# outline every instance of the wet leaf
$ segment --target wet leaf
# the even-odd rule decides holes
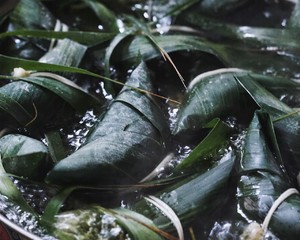
[[[43,143],[37,140],[23,135],[15,134],[4,135],[0,140],[0,153],[2,157],[2,162],[3,166],[7,173],[13,174],[19,176],[31,179],[42,179],[49,168],[49,156],[47,148]]]
[[[240,207],[245,215],[250,219],[262,222],[268,211],[274,202],[284,191],[294,186],[289,181],[285,173],[280,165],[280,156],[272,151],[276,142],[276,136],[268,130],[272,130],[272,123],[269,117],[266,113],[257,112],[249,126],[245,142],[244,154],[240,164],[239,172],[240,176],[238,198]],[[279,236],[288,239],[296,237],[300,232],[300,225],[298,224],[300,217],[299,213],[300,203],[300,199],[299,195],[292,195],[283,202],[281,204],[272,216],[270,223],[270,230]],[[277,148],[277,153],[280,151]],[[267,124],[269,127],[265,127]]]
[[[117,184],[136,183],[148,174],[163,157],[165,149],[164,142],[166,138],[164,130],[166,122],[161,111],[151,98],[145,94],[125,86],[116,99],[109,106],[107,112],[100,117],[99,122],[94,129],[89,135],[85,144],[74,153],[59,162],[49,173],[47,179],[48,182],[59,184],[87,184],[91,185],[102,184]],[[151,91],[151,86],[149,74],[142,63],[132,74],[126,85],[140,88]]]

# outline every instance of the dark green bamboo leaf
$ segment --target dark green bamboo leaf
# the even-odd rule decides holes
[[[243,75],[245,76],[240,75],[242,76],[234,76],[237,80],[244,88],[249,94],[257,104],[260,108],[267,112],[274,118],[293,111],[292,109],[282,102],[259,84],[252,78],[248,75]]]
[[[51,231],[52,231],[53,224],[55,221],[55,217],[59,212],[60,211],[62,206],[66,200],[70,195],[76,188],[77,187],[70,187],[62,189],[53,197],[52,197],[45,208],[44,212],[41,219],[43,225]]]
[[[2,162],[3,166],[7,173],[13,174],[19,176],[31,179],[40,179],[44,177],[46,172],[49,167],[49,156],[47,148],[43,143],[35,139],[26,136],[15,134],[10,134],[0,138],[0,153],[2,158]]]
[[[207,211],[210,211],[210,215],[212,209],[222,209],[226,201],[226,196],[228,196],[229,179],[233,168],[234,158],[228,160],[202,174],[198,174],[192,175],[172,186],[163,190],[155,195],[156,196],[172,208],[184,226],[193,221],[193,219],[206,216]],[[153,220],[154,223],[160,228],[167,231],[174,230],[174,227],[170,220],[162,212],[158,211],[156,207],[152,206],[145,200],[141,200],[131,206],[133,210],[138,212]]]
[[[263,126],[268,125],[272,128],[272,123],[268,115],[265,113],[258,112],[254,117],[249,127],[245,142],[244,154],[241,160],[239,172],[240,176],[238,198],[241,209],[248,219],[255,220],[261,223],[276,199],[287,189],[293,187],[287,178],[286,173],[282,171],[280,160],[280,156],[272,152],[274,145],[271,141],[276,142],[275,136]],[[299,195],[292,195],[281,204],[271,218],[270,226],[270,230],[282,238],[292,239],[299,235],[300,231],[299,218],[300,220],[300,199]]]
[[[55,47],[42,56],[39,60],[39,62],[49,63],[53,63],[65,66],[72,66],[77,67],[80,63],[87,49],[87,47],[86,46],[73,41],[68,39],[63,39],[65,40],[58,41],[58,42]]]
[[[227,125],[219,119],[214,119],[203,128],[211,128],[210,132],[207,135],[192,151],[180,164],[175,167],[174,172],[183,171],[185,172],[191,170],[195,171],[203,168],[203,165],[207,165],[208,160],[218,155],[217,151],[228,144],[229,135],[233,130]]]
[[[47,131],[45,134],[45,136],[47,143],[49,153],[53,162],[55,163],[59,161],[67,156],[67,150],[62,139],[60,132],[57,130],[53,130],[51,131]]]
[[[277,140],[280,148],[285,165],[291,175],[295,180],[300,168],[300,156],[299,147],[300,147],[298,139],[299,139],[300,129],[299,125],[300,117],[299,113],[291,114],[295,111],[280,101],[265,89],[256,82],[249,79],[249,76],[239,76],[235,78],[241,83],[241,84],[258,105],[263,110],[270,114],[274,122],[274,128],[277,136]]]
[[[299,119],[299,113],[291,114],[295,111],[282,102],[254,80],[258,80],[262,83],[266,83],[266,86],[270,85],[267,79],[267,77],[247,72],[242,72],[223,70],[223,73],[219,71],[215,71],[201,75],[196,78],[201,79],[198,83],[192,83],[193,87],[189,91],[183,104],[181,105],[178,113],[177,122],[174,129],[174,133],[178,135],[190,136],[192,132],[201,130],[204,125],[214,117],[219,117],[238,116],[240,120],[247,115],[249,119],[255,108],[260,108],[269,113],[275,122],[274,125],[278,139],[279,147],[282,153],[284,164],[290,174],[296,178],[300,167],[299,141],[297,140],[299,135],[299,129],[298,125]],[[216,88],[215,85],[222,85],[222,88]]]
[[[119,96],[109,107],[107,112],[102,116],[99,122],[91,132],[85,144],[79,149],[68,157],[60,161],[48,174],[47,181],[59,184],[76,184],[76,183],[93,185],[98,184],[117,184],[136,183],[146,176],[164,156],[165,147],[163,146],[166,136],[161,135],[165,133],[158,130],[164,129],[166,123],[162,114],[153,103],[149,96],[143,93],[134,90],[130,88],[124,87]],[[144,90],[152,91],[149,75],[145,68],[145,64],[141,64],[137,69],[135,69],[127,83],[130,86],[141,86]],[[125,99],[126,94],[134,95],[130,101],[127,96]],[[118,100],[119,98],[128,100],[128,102]],[[150,122],[155,118],[155,123]],[[136,107],[144,105],[144,108]],[[160,115],[155,115],[158,111]],[[164,124],[164,127],[158,124]],[[147,109],[146,113],[144,109]]]
[[[117,46],[125,39],[131,36],[135,30],[134,29],[130,29],[116,35],[114,39],[113,39],[108,47],[107,47],[105,55],[105,60],[104,58],[105,64],[105,72],[106,76],[109,76],[109,69],[111,65],[110,60],[111,62],[112,55]]]
[[[206,31],[207,33],[214,34],[223,40],[223,44],[227,45],[234,42],[236,47],[244,49],[247,48],[254,48],[257,50],[262,50],[277,51],[290,49],[299,50],[299,40],[296,36],[299,34],[299,30],[295,30],[275,28],[258,27],[248,26],[241,26],[224,22],[224,21],[217,20],[214,18],[210,18],[203,15],[198,12],[188,12],[184,17],[184,19],[195,27],[197,27],[197,30]]]
[[[137,35],[132,39],[127,39],[131,41],[124,43],[121,49],[116,49],[116,50],[112,57],[112,63],[116,63],[121,61],[125,62],[129,61],[135,63],[137,56],[141,56],[145,60],[152,59],[156,57],[161,56],[161,52],[159,50],[146,36],[142,35]],[[207,42],[202,39],[198,37],[182,35],[162,35],[160,36],[156,36],[154,39],[162,49],[163,48],[167,53],[171,52],[183,50],[190,50],[201,51],[210,53],[214,53],[211,46]],[[170,44],[171,41],[174,44]]]
[[[82,89],[80,89],[78,85],[73,86],[65,83],[58,80],[47,77],[39,77],[29,76],[31,77],[21,78],[20,80],[37,85],[49,90],[57,95],[72,106],[74,109],[80,112],[84,111],[88,108],[93,105],[100,104],[100,101],[91,95],[90,95]]]
[[[192,81],[185,98],[179,109],[177,116],[177,122],[173,130],[173,134],[187,137],[200,131],[204,125],[216,117],[222,118],[232,116],[240,116],[242,111],[243,117],[252,116],[251,109],[255,109],[255,104],[251,103],[251,98],[248,97],[246,92],[242,89],[238,82],[234,79],[233,74],[240,75],[238,74],[244,75],[248,73],[235,69],[225,69],[223,70],[218,70],[202,74],[198,76]],[[244,109],[249,109],[246,113]],[[216,86],[222,86],[217,88]]]
[[[90,32],[76,31],[60,32],[45,30],[20,30],[16,31],[1,33],[0,35],[0,39],[12,36],[21,37],[33,37],[37,38],[56,39],[62,39],[67,38],[82,44],[89,46],[93,46],[107,41],[112,39],[115,35],[115,33],[104,33]]]
[[[34,122],[39,123],[45,123],[55,115],[64,105],[63,99],[64,100],[76,109],[81,111],[86,110],[87,107],[97,102],[95,98],[86,93],[72,82],[66,79],[59,80],[51,80],[47,77],[39,77],[38,73],[35,73],[36,77],[32,76],[23,79],[23,81],[15,81],[5,85],[0,89],[0,93],[4,96],[3,99],[11,99],[8,104],[12,105],[15,101],[32,116],[28,121],[28,116],[24,121],[24,117],[13,114],[17,121],[22,123],[24,125]],[[20,60],[13,61],[17,59],[2,56],[0,63],[2,59],[4,65],[11,71],[12,68],[25,67],[26,70],[33,69],[37,70],[41,65],[49,70],[49,64],[44,64],[55,62],[57,67],[62,70],[64,66],[78,66],[86,50],[86,46],[77,43],[67,39],[58,42],[57,46],[51,51],[44,55],[38,62],[19,59]],[[7,113],[12,114],[12,113],[6,110],[2,117],[6,118]],[[15,110],[19,115],[21,114],[20,107]],[[18,61],[22,63],[18,66]],[[5,106],[1,108],[5,110]],[[44,107],[48,105],[48,109]],[[50,106],[52,110],[50,112]]]
[[[255,117],[252,121],[248,129],[243,154],[243,159],[240,164],[241,171],[246,172],[254,170],[257,171],[261,170],[270,172],[278,175],[282,174],[282,168],[284,167],[279,165],[282,164],[281,156],[277,154],[281,153],[280,152],[276,143],[276,137],[274,131],[271,131],[273,125],[269,117],[266,113],[256,112]],[[266,133],[268,130],[268,134],[269,135],[265,136],[261,133],[265,131]]]
[[[112,32],[118,32],[117,19],[113,12],[110,10],[103,4],[99,2],[92,0],[84,0],[84,3],[92,9],[97,16],[101,22],[101,23],[103,26],[104,30]]]
[[[2,120],[4,122],[11,122],[9,121],[15,122],[15,119],[21,126],[25,126],[28,124],[34,119],[34,115],[32,111],[29,111],[24,108],[19,102],[9,96],[6,95],[6,91],[7,92],[5,88],[1,88],[0,91],[0,109],[3,111],[2,114],[3,115]],[[33,104],[32,107],[34,107]]]
[[[12,22],[15,29],[48,29],[46,30],[54,29],[56,19],[54,17],[39,0],[20,0],[19,3],[10,15],[11,22]]]
[[[228,27],[230,31],[225,31],[224,24],[219,24],[220,34],[217,30],[215,36],[222,35],[219,38],[225,39],[221,42],[211,40],[210,36],[199,37],[188,35],[167,35],[167,34],[154,37],[157,44],[167,52],[182,51],[188,50],[206,52],[214,55],[228,67],[242,68],[256,72],[265,73],[271,73],[283,76],[297,77],[299,59],[298,54],[300,44],[297,37],[298,33],[288,30],[258,28]],[[137,56],[141,56],[145,61],[160,56],[160,51],[144,36],[136,36],[133,40],[130,39],[117,50],[116,50],[112,59],[114,63],[123,62],[134,62]],[[283,40],[278,42],[278,36]],[[210,29],[209,34],[212,34]]]
[[[24,59],[11,57],[0,54],[0,62],[1,66],[3,66],[0,71],[3,74],[10,74],[15,67],[20,67],[25,69],[28,71],[44,71],[57,72],[76,73],[83,74],[95,77],[101,77],[100,75],[96,74],[84,69],[80,69],[80,68],[61,65],[53,63],[46,63],[30,60],[26,60]]]
[[[24,82],[20,81],[10,83],[0,88],[0,94],[1,98],[0,102],[1,108],[0,116],[3,126],[15,127],[17,126],[22,127],[27,126],[34,122],[46,122],[48,119],[53,117],[54,112],[50,112],[44,108],[48,105],[56,106],[52,110],[58,110],[58,105],[56,104],[61,104],[61,100],[57,97],[53,97],[48,91],[46,92],[40,88],[31,84]],[[43,112],[48,112],[44,114],[40,114]]]

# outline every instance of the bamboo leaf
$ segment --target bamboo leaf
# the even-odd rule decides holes
[[[37,85],[49,90],[57,95],[67,102],[75,109],[80,112],[84,111],[89,107],[96,104],[100,104],[100,101],[86,92],[79,88],[79,86],[75,87],[55,79],[47,77],[41,77],[32,76],[25,78],[21,78],[20,80]]]
[[[3,67],[1,70],[1,73],[6,74],[10,74],[15,67],[20,67],[29,71],[45,71],[62,72],[75,73],[79,73],[88,75],[96,77],[99,77],[99,75],[95,74],[84,69],[82,69],[75,67],[65,66],[57,64],[51,63],[47,63],[39,62],[32,60],[27,60],[19,58],[11,57],[0,54],[0,62]]]
[[[300,113],[290,114],[295,111],[289,107],[285,104],[281,102],[275,97],[265,89],[261,87],[258,83],[254,81],[250,81],[248,76],[240,76],[236,77],[241,84],[258,105],[265,111],[270,114],[273,119],[281,119],[278,121],[274,122],[274,127],[277,137],[278,144],[281,151],[285,166],[292,177],[293,175],[296,180],[296,177],[300,168],[300,155],[298,150],[300,145],[298,139],[300,133],[299,122]],[[287,116],[282,118],[281,116]]]
[[[34,115],[28,111],[21,105],[17,101],[12,98],[11,98],[4,93],[8,92],[5,90],[7,89],[1,88],[0,93],[0,107],[3,112],[4,110],[4,113],[2,113],[2,121],[5,122],[13,121],[13,123],[16,119],[17,121],[21,126],[25,126],[31,122],[34,118]],[[14,118],[11,120],[12,119],[6,116],[10,116],[9,115]]]
[[[77,187],[69,187],[67,188],[61,189],[55,196],[51,198],[51,199],[48,203],[45,209],[41,219],[42,222],[50,231],[53,226],[54,221],[55,223],[55,218],[56,216],[59,212],[62,206],[66,200],[70,195],[76,188]]]
[[[49,156],[47,148],[43,143],[35,139],[21,135],[17,134],[10,134],[0,138],[0,151],[2,158],[2,163],[4,168],[8,173],[27,178],[34,179],[41,179],[44,177],[47,170],[50,167]]]
[[[16,30],[18,31],[6,32],[0,34],[0,39],[13,36],[24,37],[46,38],[47,39],[62,39],[67,38],[82,44],[89,46],[93,46],[107,41],[112,39],[115,35],[115,33],[101,33],[93,32],[75,31],[61,32],[46,30]]]
[[[32,76],[23,78],[23,81],[17,81],[4,85],[0,90],[4,97],[10,100],[10,104],[16,102],[23,108],[27,110],[32,117],[29,119],[23,120],[23,116],[12,115],[15,117],[19,117],[15,119],[25,125],[33,122],[44,123],[55,116],[55,112],[63,107],[62,100],[63,99],[76,109],[80,111],[84,110],[96,102],[98,102],[95,98],[86,93],[78,86],[65,78],[54,75],[61,81],[53,80],[49,80],[49,74],[43,79],[41,74],[35,73]],[[66,39],[60,41],[54,49],[46,54],[39,60],[40,62],[18,59],[17,61],[13,58],[3,56],[0,61],[2,61],[7,70],[16,67],[29,67],[25,70],[30,70],[29,66],[34,67],[36,71],[39,66],[46,67],[51,70],[48,63],[56,62],[58,64],[53,67],[57,70],[61,70],[64,68],[60,64],[68,66],[77,66],[82,58],[86,50],[86,47],[70,40]],[[49,114],[49,109],[45,109],[45,104],[53,109]],[[19,109],[18,115],[22,114]],[[18,61],[22,64],[18,65]],[[6,113],[3,117],[5,118]],[[52,92],[56,94],[51,94]]]
[[[94,12],[101,21],[101,22],[103,26],[106,31],[117,32],[118,32],[117,19],[113,12],[109,10],[106,6],[99,2],[91,0],[84,0],[84,3],[88,5]]]
[[[175,167],[174,172],[183,171],[185,172],[191,170],[195,171],[203,168],[203,165],[206,165],[208,160],[217,155],[216,151],[221,148],[228,144],[229,135],[233,130],[227,125],[219,119],[214,119],[203,128],[211,128],[210,132],[207,135],[192,151],[180,164]]]
[[[171,207],[178,217],[183,225],[184,227],[195,218],[199,218],[201,215],[205,216],[205,212],[222,206],[226,201],[226,197],[222,194],[228,191],[228,183],[234,162],[234,157],[228,160],[202,174],[197,174],[189,176],[175,184],[155,194],[155,196]],[[147,203],[146,200],[140,200],[133,205],[132,209],[140,213],[153,220],[154,223],[160,228],[166,231],[170,231],[174,230],[174,227],[170,220],[162,213],[152,206]]]
[[[256,107],[254,104],[250,105],[252,99],[248,97],[246,92],[245,92],[234,78],[233,75],[245,75],[246,73],[237,69],[222,69],[198,75],[191,83],[185,98],[179,109],[176,124],[173,130],[173,134],[183,136],[187,138],[191,135],[194,135],[202,129],[204,125],[216,117],[222,118],[230,116],[238,116],[246,108],[250,110],[244,113],[243,117],[247,118],[247,114]],[[214,86],[223,86],[218,89]]]
[[[52,14],[50,12],[40,1],[36,0],[20,0],[18,4],[14,10],[10,15],[11,20],[13,23],[15,29],[50,29],[54,29],[55,22],[56,20]]]
[[[59,162],[49,173],[47,177],[48,182],[59,184],[74,184],[78,183],[91,185],[102,184],[116,184],[137,183],[153,168],[164,155],[165,148],[163,144],[166,137],[163,132],[159,131],[166,123],[161,112],[147,95],[126,87],[125,86],[115,101],[113,101],[108,110],[101,118],[95,128],[89,135],[85,144],[74,153]],[[151,86],[149,75],[143,62],[132,74],[127,83],[130,86],[142,86],[142,88],[150,90]],[[160,127],[156,128],[159,124],[164,124]],[[143,108],[138,107],[143,105]],[[159,112],[159,115],[154,115]],[[128,96],[132,96],[132,99]]]
[[[116,35],[109,45],[106,49],[104,63],[105,61],[105,75],[108,76],[109,76],[109,71],[111,58],[114,51],[117,46],[125,39],[131,36],[135,30],[133,29],[129,29]]]
[[[249,219],[260,221],[262,222],[268,211],[278,196],[293,185],[288,180],[285,172],[283,172],[279,162],[280,156],[272,154],[273,145],[270,141],[276,142],[275,136],[264,127],[265,124],[272,126],[269,116],[265,113],[257,112],[254,117],[249,127],[245,144],[245,153],[241,161],[239,173],[240,175],[238,200],[242,211]],[[288,238],[294,238],[300,233],[300,225],[296,223],[300,217],[299,215],[300,199],[299,195],[292,195],[279,206],[271,218],[270,226],[270,230],[275,233],[280,237]],[[249,202],[251,202],[251,207],[249,207]]]

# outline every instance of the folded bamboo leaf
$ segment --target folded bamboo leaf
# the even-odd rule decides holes
[[[22,116],[22,112],[18,110],[18,114],[14,114],[4,106],[0,108],[5,110],[0,116],[6,120],[7,115],[11,115],[24,126],[32,121],[40,122],[44,123],[55,116],[55,112],[58,112],[63,106],[62,98],[63,99],[76,109],[81,111],[86,109],[91,103],[97,101],[93,97],[86,93],[73,83],[65,79],[59,81],[57,80],[49,80],[49,78],[32,77],[23,78],[24,81],[15,81],[5,85],[0,88],[0,92],[3,97],[2,103],[6,103],[8,98],[10,106],[15,102],[16,102],[29,113],[30,119],[28,116],[25,120]],[[40,60],[40,62],[61,64],[67,66],[77,66],[82,58],[86,50],[86,46],[77,43],[67,39],[60,41],[54,49],[43,56]],[[13,59],[8,59],[4,57],[3,62],[7,68],[12,67],[19,67],[18,62],[14,62]],[[51,106],[52,110],[46,109],[45,106]],[[33,69],[38,64],[32,64]]]
[[[0,88],[0,110],[0,116],[3,126],[15,127],[18,126],[29,126],[34,120],[35,123],[46,122],[50,119],[54,117],[54,112],[45,109],[45,106],[49,105],[53,106],[53,111],[58,111],[61,103],[60,99],[49,92],[43,90],[37,86],[22,81],[18,81],[7,84]],[[46,114],[41,114],[44,112]]]
[[[241,116],[241,111],[245,117],[250,114],[251,117],[251,109],[255,109],[255,104],[251,103],[251,99],[236,80],[233,76],[241,74],[244,75],[249,73],[236,69],[222,69],[198,75],[191,83],[186,96],[178,111],[176,124],[173,130],[174,135],[184,136],[188,137],[189,135],[200,131],[204,125],[216,117],[224,118],[230,116]],[[249,109],[246,113],[244,109]],[[217,88],[216,86],[222,86]]]
[[[285,166],[290,174],[296,178],[300,167],[299,141],[298,140],[300,131],[298,126],[299,118],[299,113],[294,114],[294,110],[282,102],[258,83],[258,78],[260,83],[265,83],[268,87],[270,84],[268,78],[264,76],[229,69],[221,71],[217,70],[197,76],[195,81],[191,83],[191,86],[185,100],[181,106],[178,113],[177,122],[174,128],[174,134],[188,136],[187,133],[194,131],[200,131],[204,125],[214,117],[226,117],[236,115],[241,119],[247,114],[251,116],[255,108],[260,108],[269,113],[275,122],[274,125],[278,139],[279,147],[283,156]],[[216,84],[218,85],[222,84],[222,88],[215,88]],[[296,82],[289,86],[295,86]],[[243,111],[247,108],[247,112]],[[281,81],[283,79],[276,79]]]
[[[178,34],[155,36],[155,40],[167,53],[171,52],[187,50],[206,52],[214,55],[227,67],[236,67],[262,73],[269,72],[282,76],[287,76],[288,73],[292,77],[297,77],[299,59],[298,54],[300,45],[295,33],[291,30],[278,30],[259,28],[257,29],[237,27],[233,29],[229,28],[229,35],[227,31],[219,33],[223,34],[227,33],[227,35],[219,38],[226,39],[221,43],[211,40],[210,36],[200,37],[190,35]],[[135,62],[136,56],[140,56],[145,60],[152,59],[161,55],[160,51],[144,36],[137,35],[134,39],[127,39],[122,46],[116,50],[112,58],[112,62],[116,63],[121,62]],[[224,31],[224,23],[217,27]],[[282,37],[283,41],[278,41],[278,36]],[[230,33],[233,31],[237,31],[237,33]],[[287,72],[287,65],[289,68],[289,72]],[[212,29],[208,34],[212,34]],[[246,36],[254,36],[253,38]],[[172,41],[172,45],[168,44]],[[215,34],[218,36],[218,32]]]
[[[257,82],[250,80],[248,76],[240,76],[236,78],[246,90],[258,105],[263,110],[270,114],[274,122],[274,127],[277,137],[277,139],[285,165],[290,175],[295,179],[298,174],[300,167],[300,156],[299,147],[300,147],[298,139],[299,139],[300,129],[299,124],[300,118],[300,114],[296,112],[288,106],[280,101],[257,83]]]
[[[2,159],[3,166],[7,173],[13,174],[18,176],[22,176],[26,178],[35,179],[40,179],[44,177],[47,170],[50,167],[49,162],[49,156],[47,148],[43,143],[37,140],[23,135],[15,134],[10,134],[0,138],[0,152]]]
[[[59,184],[87,184],[91,185],[100,184],[117,184],[136,183],[148,174],[163,157],[165,149],[164,142],[166,138],[164,128],[167,128],[162,112],[158,108],[150,97],[145,94],[128,87],[124,87],[115,101],[112,102],[107,111],[100,119],[98,123],[89,135],[85,144],[74,153],[59,162],[49,173],[46,180],[49,182]],[[152,91],[149,74],[145,68],[145,64],[140,64],[134,71],[127,83],[128,86],[139,87],[148,91]]]
[[[20,105],[18,101],[6,95],[4,90],[4,93],[0,93],[0,109],[5,112],[2,117],[3,124],[4,123],[13,122],[17,121],[18,124],[25,126],[31,122],[34,118],[34,116],[31,112],[26,110],[22,105]],[[1,90],[3,90],[2,87]],[[32,107],[34,107],[33,104]]]
[[[93,207],[88,209],[76,210],[68,212],[64,212],[56,216],[56,221],[54,225],[55,228],[54,235],[60,239],[75,239],[79,236],[83,239],[100,239],[104,238],[111,239],[125,239],[127,234],[132,239],[136,240],[141,239],[161,240],[163,239],[160,234],[161,230],[157,229],[151,220],[135,212],[125,209],[105,209],[101,207]],[[155,232],[156,229],[159,233]]]
[[[276,138],[272,130],[272,123],[267,113],[257,112],[249,126],[245,142],[244,153],[240,163],[239,171],[240,179],[238,187],[238,200],[240,208],[247,220],[255,220],[261,223],[276,199],[287,189],[293,187],[286,175],[286,172],[282,171],[282,166],[280,162],[281,157],[273,151],[276,147]],[[300,216],[300,195],[292,195],[283,202],[280,205],[272,216],[269,227],[271,231],[281,238],[288,239],[293,239],[300,235],[300,226],[299,222]],[[279,149],[275,150],[278,154]]]
[[[177,165],[173,172],[182,172],[180,171],[187,172],[192,170],[195,171],[199,171],[203,166],[207,166],[211,164],[210,162],[208,165],[208,159],[215,158],[218,154],[218,150],[224,146],[228,145],[228,140],[232,129],[227,125],[219,119],[214,119],[206,125],[205,124],[204,128],[211,128],[210,132],[207,135],[192,151],[181,163]]]
[[[282,102],[263,87],[259,83],[270,89],[271,91],[276,92],[276,86],[283,91],[289,92],[289,90],[298,88],[299,84],[291,81],[287,79],[271,77],[240,70],[241,69],[221,69],[201,74],[196,77],[191,83],[184,101],[181,105],[177,117],[178,119],[174,129],[174,134],[181,134],[187,131],[191,133],[192,129],[196,131],[201,129],[201,127],[215,117],[242,116],[250,116],[255,108],[259,107],[270,113],[275,118],[294,111]],[[222,85],[222,88],[215,88],[216,85]],[[247,109],[249,110],[246,112],[242,110]]]
[[[234,163],[234,157],[233,157],[202,174],[196,174],[188,176],[183,180],[169,187],[164,189],[160,192],[154,195],[171,207],[184,226],[191,222],[196,218],[205,217],[207,212],[212,210],[221,209],[224,205],[226,201],[226,196],[228,196],[229,182]],[[133,210],[138,212],[153,220],[156,226],[166,231],[175,230],[171,220],[166,217],[161,211],[143,199],[132,205]]]

